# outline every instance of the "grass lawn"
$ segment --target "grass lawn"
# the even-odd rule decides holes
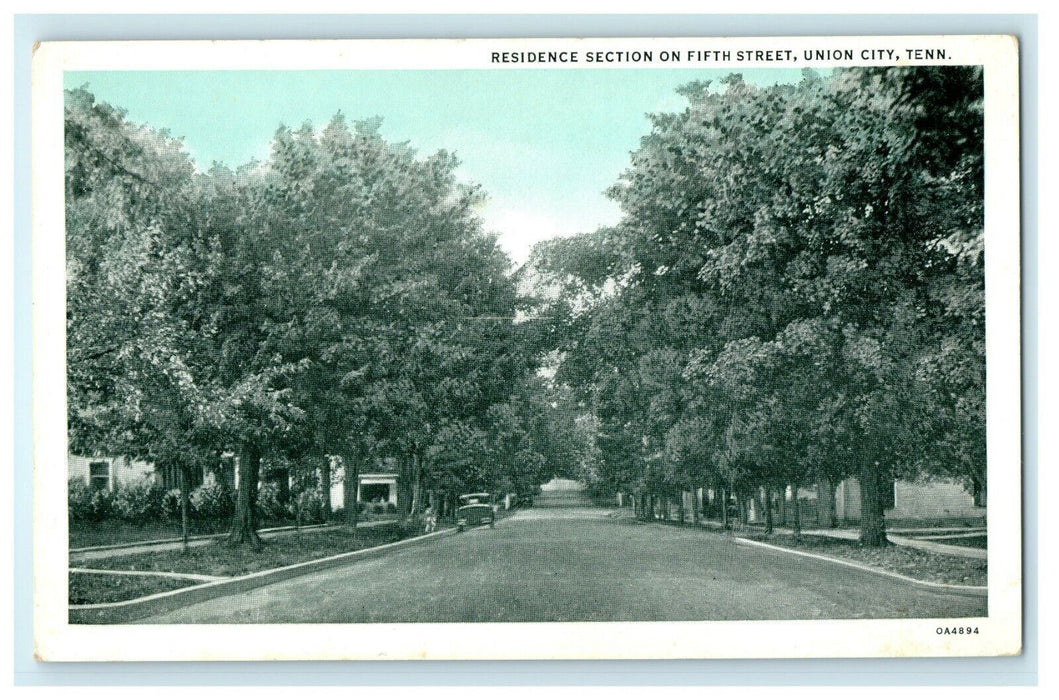
[[[70,522],[68,547],[72,549],[87,547],[112,545],[177,538],[181,537],[181,526],[179,522],[164,522],[135,525],[117,520],[108,520],[98,523]],[[222,534],[228,532],[230,525],[229,518],[218,521],[191,521],[189,529],[191,536]],[[292,520],[261,519],[258,524],[259,529],[289,526],[296,524]],[[395,519],[394,513],[360,515],[360,522],[369,522]]]
[[[351,530],[337,529],[323,532],[311,530],[264,540],[259,548],[229,544],[223,541],[192,548],[185,553],[179,550],[134,554],[93,560],[92,569],[153,571],[202,574],[218,576],[236,576],[284,566],[397,541],[403,538],[397,526],[381,526],[358,531],[355,536]]]
[[[744,537],[770,544],[819,554],[875,567],[921,580],[939,583],[966,585],[987,585],[987,562],[983,560],[937,554],[901,546],[889,546],[880,548],[864,547],[857,542],[816,536],[803,536],[798,541],[791,535],[768,535],[748,533]]]
[[[119,521],[107,521],[96,523],[70,523],[69,536],[69,548],[77,548],[176,538],[181,536],[181,527],[179,523],[149,523],[139,526]],[[223,533],[228,530],[229,522],[192,522],[190,529],[191,536]]]
[[[109,575],[101,574],[69,573],[69,604],[93,604],[126,601],[158,593],[196,585],[201,582],[190,580],[183,580],[166,577]]]
[[[929,540],[936,543],[942,544],[976,548],[981,549],[987,549],[987,536],[983,535],[956,538],[950,538],[934,540]]]

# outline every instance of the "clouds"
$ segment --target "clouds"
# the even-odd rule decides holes
[[[578,211],[568,211],[520,206],[499,206],[495,203],[487,204],[482,213],[485,229],[498,233],[498,242],[517,265],[525,262],[534,244],[547,239],[567,236],[586,231],[591,231],[601,226],[616,224],[619,218],[619,208],[599,197],[600,201],[585,202],[587,206]]]

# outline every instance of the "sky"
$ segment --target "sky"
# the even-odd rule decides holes
[[[408,142],[423,155],[442,149],[454,151],[461,162],[457,174],[461,181],[479,183],[489,197],[480,213],[488,229],[498,233],[500,244],[517,264],[525,260],[534,242],[617,223],[621,210],[602,193],[622,174],[641,137],[651,131],[647,113],[680,111],[687,103],[674,89],[694,80],[719,80],[732,70],[662,69],[569,70],[299,71],[144,71],[66,72],[64,80],[66,88],[85,86],[101,100],[126,109],[129,120],[162,129],[183,140],[189,154],[202,170],[216,161],[232,167],[267,158],[272,137],[279,126],[300,127],[306,120],[319,130],[340,110],[349,121],[382,116],[381,134],[392,142]],[[761,85],[800,80],[798,69],[741,70],[746,81]]]

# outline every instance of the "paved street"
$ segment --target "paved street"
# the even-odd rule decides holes
[[[606,510],[586,508],[534,508],[500,522],[495,529],[474,530],[378,558],[301,577],[244,593],[210,600],[140,623],[275,623],[555,621],[813,619],[984,616],[986,599],[935,591],[829,563],[739,544],[724,534],[609,518]]]

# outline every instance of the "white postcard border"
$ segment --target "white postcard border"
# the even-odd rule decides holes
[[[998,36],[897,37],[668,38],[289,41],[58,42],[39,45],[33,60],[33,242],[34,634],[36,658],[59,661],[150,660],[736,658],[1011,655],[1021,650],[1021,453],[1018,52],[1014,37]],[[966,619],[593,623],[290,625],[69,625],[67,619],[66,426],[62,75],[65,70],[414,69],[547,69],[817,67],[896,64],[984,65],[986,129],[987,448],[989,476],[989,617]],[[854,61],[605,63],[493,64],[491,51],[576,50],[580,51],[651,50],[800,50],[805,47],[854,50]],[[859,58],[861,50],[882,47],[897,49],[943,47],[945,59],[903,59],[897,62]],[[979,627],[979,635],[940,636],[935,629],[970,624]]]

